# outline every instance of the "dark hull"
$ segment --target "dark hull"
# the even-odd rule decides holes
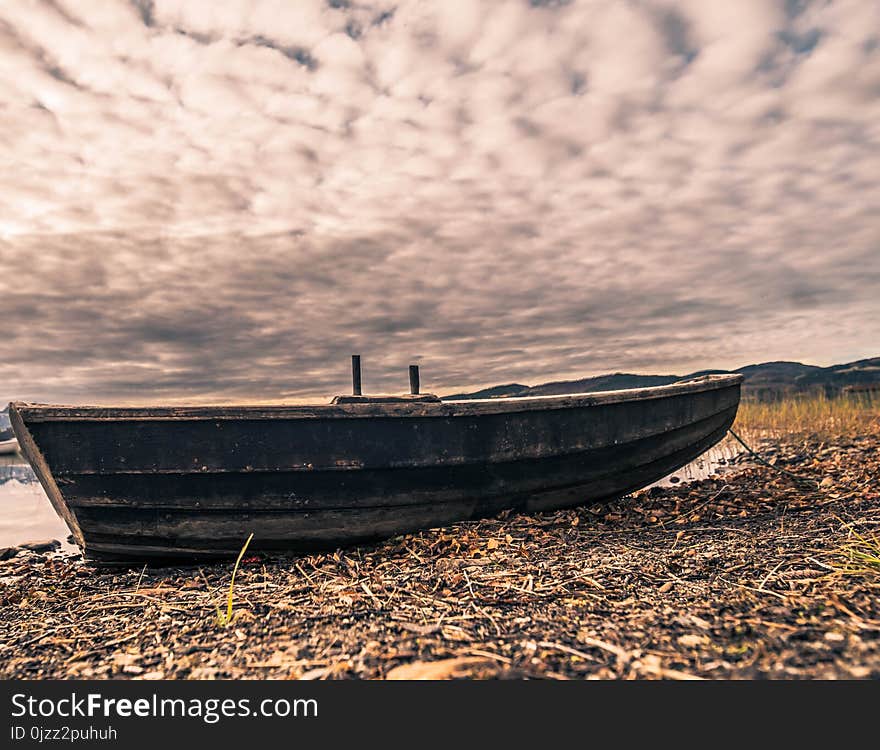
[[[173,409],[110,409],[13,405],[12,420],[23,449],[55,505],[89,558],[136,561],[152,558],[227,556],[235,554],[252,532],[252,549],[308,551],[371,541],[424,528],[492,515],[503,510],[547,510],[606,500],[647,485],[692,460],[723,437],[736,415],[740,378],[732,376],[667,387],[546,399],[509,399],[486,402],[386,404],[371,403],[308,407],[244,407]]]

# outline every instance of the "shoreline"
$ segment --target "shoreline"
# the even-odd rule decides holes
[[[814,482],[815,489],[767,467],[740,468],[716,477],[649,489],[606,505],[530,515],[514,514],[411,534],[376,545],[301,557],[246,557],[234,583],[235,618],[228,628],[216,623],[216,606],[225,606],[232,563],[128,570],[91,567],[70,553],[23,552],[0,564],[0,676],[8,678],[179,678],[183,679],[440,677],[643,678],[880,678],[880,572],[867,565],[861,572],[850,564],[854,533],[873,535],[880,521],[880,497],[874,477],[880,464],[880,434],[874,431],[866,437],[837,439],[831,447],[817,437],[779,444],[772,462]]]

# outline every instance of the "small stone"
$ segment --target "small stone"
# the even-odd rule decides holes
[[[39,553],[53,551],[61,547],[61,543],[57,540],[53,539],[51,540],[29,542],[19,545],[20,548]]]
[[[679,644],[685,647],[693,647],[701,645],[705,645],[710,642],[709,638],[704,635],[696,634],[686,634],[681,636],[677,639]]]
[[[670,483],[675,484],[680,482],[682,480],[677,476],[673,476],[669,478]]]
[[[672,589],[673,585],[673,581],[668,581],[661,585],[658,589],[658,593],[667,593]]]
[[[824,477],[819,484],[819,487],[830,487],[834,485],[834,480],[830,477]]]
[[[830,631],[825,633],[824,637],[826,641],[833,642],[841,642],[845,640],[845,636],[841,633],[836,631]]]

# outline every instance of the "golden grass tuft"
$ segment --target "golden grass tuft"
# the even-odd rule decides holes
[[[849,569],[855,568],[859,574],[872,573],[880,576],[880,541],[876,538],[870,538],[858,537],[856,541],[850,543],[844,551]]]
[[[771,402],[760,402],[745,400],[741,404],[734,427],[739,433],[753,437],[810,436],[825,438],[845,436],[850,437],[872,433],[880,429],[880,398],[876,394],[864,393],[845,394],[835,397],[828,397],[821,393],[790,397]]]
[[[880,538],[875,534],[868,533],[863,535],[855,531],[850,523],[849,528],[848,541],[832,552],[832,566],[836,573],[863,578],[880,578]]]

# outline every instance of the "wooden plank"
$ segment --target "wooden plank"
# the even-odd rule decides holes
[[[632,474],[609,477],[602,480],[536,494],[489,498],[467,498],[441,505],[430,503],[400,508],[377,508],[325,511],[292,515],[284,512],[254,514],[178,512],[130,513],[95,508],[81,511],[91,530],[88,536],[87,549],[107,550],[104,545],[129,545],[127,554],[134,554],[138,544],[173,555],[176,548],[188,549],[195,555],[200,545],[216,547],[231,552],[250,534],[255,534],[251,549],[272,549],[305,550],[330,546],[343,546],[358,543],[366,539],[376,539],[488,516],[507,509],[531,511],[549,510],[602,501],[618,496],[626,491],[627,482],[639,487],[686,463],[724,435],[726,429],[719,429],[704,437],[700,443],[676,454],[637,468]]]
[[[735,411],[727,411],[662,435],[598,450],[534,460],[511,461],[492,465],[366,470],[341,474],[337,472],[297,472],[218,474],[66,475],[60,483],[64,496],[70,507],[102,507],[170,509],[200,509],[205,511],[240,509],[247,512],[286,510],[290,512],[369,507],[385,507],[450,502],[468,493],[484,495],[528,493],[555,486],[563,487],[623,472],[689,448],[717,429],[726,429],[735,417]]]
[[[668,455],[661,456],[649,462],[633,468],[627,472],[601,478],[590,485],[589,495],[602,499],[614,499],[651,484],[692,461],[724,437],[733,420],[716,428],[693,443]],[[543,511],[575,506],[583,503],[583,498],[569,488],[560,490],[552,489],[546,492],[531,494],[527,500],[525,510],[530,511]]]

